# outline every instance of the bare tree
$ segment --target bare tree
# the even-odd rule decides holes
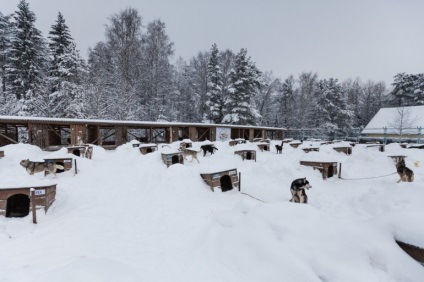
[[[401,142],[403,134],[405,133],[405,129],[411,128],[413,126],[417,119],[417,117],[412,116],[411,109],[408,107],[398,107],[397,109],[396,107],[396,112],[392,120],[389,124],[391,128],[393,133],[399,135],[399,142]]]

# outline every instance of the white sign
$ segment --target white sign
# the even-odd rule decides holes
[[[39,190],[35,190],[35,195],[45,195],[45,189],[41,189]]]
[[[219,141],[229,141],[231,138],[231,128],[216,127],[216,140]]]

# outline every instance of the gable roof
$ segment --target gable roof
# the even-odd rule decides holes
[[[393,130],[394,119],[399,116],[399,110],[402,107],[396,107],[392,108],[381,108],[368,124],[362,131],[362,134],[384,134],[384,127],[387,127],[387,134],[399,133],[394,128]],[[404,107],[409,113],[410,120],[413,120],[412,128],[403,131],[403,133],[408,134],[418,134],[418,127],[424,127],[424,106],[411,106],[409,107]]]

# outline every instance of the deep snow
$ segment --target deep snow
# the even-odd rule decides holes
[[[45,152],[32,145],[19,144],[4,146],[5,157],[0,160],[0,187],[41,185],[47,183],[58,183],[56,200],[46,215],[38,209],[38,224],[32,224],[31,215],[24,218],[0,218],[0,281],[8,282],[33,281],[153,281],[417,281],[424,281],[424,268],[401,250],[394,239],[424,247],[424,149],[403,149],[397,144],[388,145],[385,152],[359,145],[355,146],[350,157],[331,149],[341,144],[320,146],[320,152],[305,153],[300,147],[296,149],[284,144],[283,154],[276,154],[274,145],[281,143],[273,140],[270,152],[261,152],[254,143],[231,147],[222,142],[214,142],[218,150],[214,155],[199,153],[200,165],[195,161],[168,167],[161,161],[161,151],[178,149],[178,143],[171,144],[171,148],[159,146],[159,151],[143,156],[131,141],[111,152],[95,146],[92,161],[67,154],[65,149],[55,152]],[[298,164],[300,160],[335,161],[343,163],[342,178],[363,178],[387,175],[396,171],[394,163],[387,155],[406,154],[406,165],[415,172],[415,183],[397,183],[398,175],[362,180],[344,180],[334,177],[324,181],[318,171]],[[78,160],[78,175],[71,171],[44,178],[42,173],[31,176],[18,163],[23,159],[37,160],[60,156],[72,156]],[[235,190],[224,193],[211,191],[201,178],[200,173],[218,171],[235,168],[242,174],[241,190],[267,203],[260,202]],[[307,177],[314,188],[307,191],[310,200],[308,205],[290,203],[290,182],[299,177]],[[241,148],[257,149],[257,162],[245,160],[232,152]],[[211,142],[194,142],[193,147],[199,149],[202,144]]]

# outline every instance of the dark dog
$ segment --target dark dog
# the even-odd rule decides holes
[[[401,177],[397,183],[401,182],[399,181],[405,182],[413,182],[414,180],[414,174],[412,170],[406,167],[405,162],[403,159],[399,161],[396,166],[398,175]]]
[[[289,202],[302,203],[307,203],[308,199],[308,198],[305,192],[305,188],[308,189],[312,188],[312,187],[309,183],[306,178],[301,178],[294,180],[291,185],[290,190],[292,194],[292,198]]]
[[[281,145],[275,145],[277,153],[277,154],[281,154],[282,152],[284,142],[282,142]]]
[[[214,150],[218,150],[218,148],[216,148],[213,144],[209,144],[207,145],[203,145],[200,147],[203,151],[204,155],[202,156],[205,156],[208,151],[211,155],[214,154]]]

